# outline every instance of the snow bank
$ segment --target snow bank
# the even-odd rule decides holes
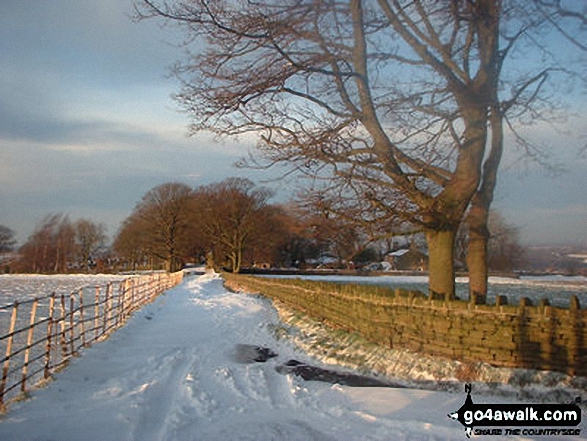
[[[464,382],[473,383],[476,393],[505,397],[513,399],[557,403],[573,401],[577,396],[587,397],[587,378],[570,376],[556,372],[494,367],[486,363],[466,363],[439,357],[434,357],[399,349],[390,349],[370,343],[358,335],[332,329],[290,308],[279,301],[275,301],[274,305],[284,326],[275,333],[281,338],[292,343],[298,348],[326,363],[337,364],[376,377],[380,376],[408,387],[428,390],[461,391]]]
[[[0,440],[82,440],[86,441],[159,440],[174,441],[239,440],[309,440],[320,441],[343,440],[465,440],[464,432],[460,424],[447,418],[447,413],[457,410],[464,402],[464,391],[453,392],[410,389],[377,388],[353,388],[303,380],[296,376],[279,374],[276,368],[291,358],[316,363],[284,337],[284,327],[279,321],[276,310],[263,298],[227,292],[216,274],[209,273],[200,277],[190,277],[134,315],[127,325],[107,340],[86,350],[43,389],[32,392],[30,399],[12,405],[8,414],[0,418]],[[238,345],[268,346],[279,355],[263,363],[248,363],[237,357]],[[495,399],[484,395],[478,401]]]

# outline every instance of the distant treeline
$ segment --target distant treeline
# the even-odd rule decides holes
[[[25,243],[20,247],[16,258],[10,265],[10,270],[17,272],[38,273],[64,273],[74,271],[90,271],[96,267],[96,252],[104,245],[106,238],[105,232],[107,228],[102,224],[98,224],[88,219],[70,220],[69,216],[62,214],[51,214],[42,219]]]
[[[193,189],[183,184],[169,183],[156,187],[146,194],[123,223],[113,244],[113,251],[135,269],[149,262],[162,262],[166,270],[173,270],[188,262],[204,262],[238,272],[244,267],[263,267],[272,266],[287,267],[304,265],[326,255],[331,256],[341,265],[354,259],[365,261],[377,258],[376,254],[369,246],[371,242],[367,234],[358,226],[320,210],[310,203],[270,204],[269,200],[272,195],[269,190],[257,186],[248,179],[230,178],[221,182]]]
[[[416,250],[419,256],[426,256],[425,239],[406,226],[388,222],[378,224],[365,222],[361,215],[337,212],[323,194],[308,192],[285,204],[270,204],[272,193],[247,179],[230,178],[221,182],[195,188],[179,183],[165,183],[148,191],[122,223],[110,247],[106,245],[105,227],[88,219],[72,220],[65,214],[52,214],[45,217],[20,248],[15,249],[14,233],[6,227],[0,228],[0,252],[16,251],[3,270],[16,272],[57,273],[88,271],[112,272],[151,269],[177,270],[187,263],[206,263],[238,273],[243,268],[308,268],[320,266],[332,269],[359,268],[370,263],[383,261],[390,252],[402,248]],[[520,263],[523,252],[517,240],[517,229],[509,227],[496,212],[492,225],[494,237],[490,251],[490,267],[497,270],[512,270]],[[466,242],[467,232],[463,231],[457,244],[457,260],[464,263],[466,247],[458,244]]]

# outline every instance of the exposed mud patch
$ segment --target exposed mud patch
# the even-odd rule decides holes
[[[277,367],[276,370],[281,373],[286,374],[292,373],[302,378],[306,381],[318,381],[354,387],[387,387],[402,388],[402,385],[380,380],[375,378],[350,373],[340,372],[309,365],[296,360],[290,360],[284,364]]]
[[[278,354],[268,348],[254,345],[246,344],[237,344],[235,347],[234,359],[239,363],[246,363],[244,364],[259,362],[265,362],[270,359],[278,356]]]

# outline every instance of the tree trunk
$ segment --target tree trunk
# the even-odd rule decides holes
[[[475,304],[485,304],[486,300],[488,284],[487,282],[488,276],[487,258],[488,248],[489,232],[487,227],[488,211],[485,207],[473,205],[466,218],[466,221],[469,227],[469,240],[467,256],[467,263],[469,275],[469,293],[471,301]]]
[[[231,252],[230,253],[228,257],[230,262],[230,268],[232,273],[238,273],[240,272],[240,268],[238,265],[238,255],[236,249]]]
[[[172,254],[169,254],[167,258],[166,260],[165,258],[165,271],[169,273],[173,271],[173,262],[174,258]]]
[[[214,254],[212,250],[208,250],[206,253],[206,268],[211,269],[217,270],[219,268],[216,268],[214,258]]]
[[[61,246],[61,242],[58,238],[56,250],[56,255],[55,262],[53,270],[54,273],[59,273],[60,254]]]
[[[242,264],[242,250],[241,248],[237,246],[235,251],[234,254],[234,259],[233,272],[236,273],[240,273],[240,271]]]
[[[472,301],[477,304],[482,304],[486,303],[488,283],[488,269],[487,256],[490,233],[488,227],[489,212],[493,197],[494,190],[497,183],[497,173],[503,151],[503,117],[497,97],[495,95],[490,114],[491,138],[491,150],[483,165],[483,173],[481,185],[471,200],[471,205],[465,220],[469,227],[469,242],[467,254],[467,263],[469,274],[469,293]]]
[[[439,231],[431,230],[426,230],[426,236],[429,252],[429,295],[434,299],[439,299],[451,300],[455,299],[454,251],[454,247],[456,235],[456,230],[443,230]]]

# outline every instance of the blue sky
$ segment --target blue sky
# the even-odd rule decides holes
[[[149,189],[164,182],[179,181],[195,187],[235,175],[263,179],[259,173],[234,169],[233,163],[253,145],[253,139],[217,142],[205,134],[187,138],[188,117],[179,110],[171,95],[178,90],[178,83],[168,76],[168,67],[182,56],[182,50],[171,43],[182,40],[175,29],[152,20],[136,23],[131,20],[132,0],[1,0],[0,6],[0,223],[15,230],[21,243],[31,233],[36,223],[48,213],[66,212],[74,219],[86,217],[106,224],[109,235],[114,235],[120,223]],[[576,133],[554,135],[545,129],[544,140],[552,145],[553,156],[567,167],[567,172],[552,178],[535,165],[506,167],[502,170],[495,205],[509,222],[520,226],[523,240],[528,243],[566,242],[587,244],[587,160],[577,155]],[[585,131],[584,118],[575,118],[570,125],[574,132]],[[287,193],[289,182],[270,184],[283,198]],[[505,159],[511,165],[514,154]]]
[[[168,67],[182,55],[181,49],[171,43],[181,41],[171,28],[163,28],[154,21],[132,22],[132,0],[53,0],[49,1],[3,0],[0,4],[0,167],[0,224],[13,228],[22,242],[45,214],[59,212],[69,213],[72,218],[87,217],[106,224],[110,235],[114,235],[120,223],[149,189],[164,182],[177,181],[193,186],[214,182],[232,175],[253,175],[250,171],[235,170],[233,163],[249,148],[243,143],[217,143],[208,134],[192,138],[187,137],[187,116],[179,112],[171,96],[177,89],[177,83],[168,77]]]

